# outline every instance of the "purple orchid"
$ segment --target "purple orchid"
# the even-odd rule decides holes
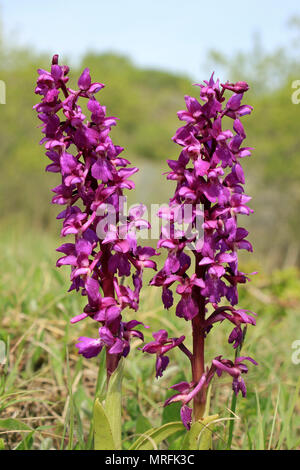
[[[143,352],[146,352],[150,354],[156,354],[156,376],[157,378],[162,376],[164,371],[169,363],[169,357],[164,355],[169,351],[181,345],[185,339],[185,336],[181,336],[180,338],[168,338],[168,334],[166,330],[161,330],[153,334],[154,340],[143,347]]]
[[[232,386],[233,390],[237,395],[240,390],[244,398],[246,395],[246,388],[245,383],[241,376],[241,374],[248,372],[248,368],[243,362],[246,360],[251,362],[255,365],[258,365],[256,361],[250,357],[242,357],[236,358],[234,363],[231,361],[226,359],[222,359],[222,356],[219,356],[212,361],[212,371],[215,367],[216,373],[220,377],[224,371],[233,377],[233,382]]]
[[[171,387],[173,389],[179,392],[171,397],[165,402],[164,407],[172,403],[178,402],[182,402],[181,413],[181,418],[186,429],[190,430],[192,419],[192,410],[187,406],[197,395],[203,387],[206,381],[206,376],[207,375],[203,374],[198,384],[196,384],[193,382],[189,383],[185,382],[182,382]]]
[[[53,56],[51,71],[39,70],[35,93],[41,96],[41,102],[34,106],[42,123],[41,128],[44,135],[41,144],[45,145],[47,155],[51,162],[47,167],[47,171],[61,174],[61,184],[53,189],[54,195],[52,203],[67,207],[56,217],[63,221],[61,236],[74,235],[74,243],[66,243],[57,249],[64,255],[57,261],[57,266],[69,265],[71,269],[71,290],[75,289],[89,300],[83,312],[73,318],[70,322],[75,323],[89,317],[100,324],[99,335],[96,339],[81,337],[76,345],[80,354],[87,358],[96,357],[104,347],[107,352],[107,368],[109,377],[116,368],[121,357],[128,355],[130,348],[130,339],[134,336],[143,340],[143,334],[134,328],[142,323],[132,320],[124,323],[122,312],[126,307],[137,312],[144,268],[156,269],[156,264],[150,258],[156,255],[155,249],[137,246],[136,230],[149,229],[149,224],[142,219],[144,208],[140,205],[130,211],[126,218],[122,212],[123,189],[134,189],[134,183],[130,178],[139,170],[135,167],[129,168],[130,161],[120,157],[123,147],[114,145],[110,137],[111,127],[116,125],[116,118],[106,116],[106,108],[96,100],[95,94],[105,86],[100,83],[92,83],[89,69],[85,68],[78,81],[78,91],[67,87],[69,67],[58,65],[58,56]],[[91,116],[88,121],[79,103],[82,99],[87,100],[87,109]],[[126,281],[132,273],[132,285],[127,285]],[[115,217],[115,223],[109,220],[113,213]]]
[[[228,340],[234,349],[241,348],[244,338],[244,326],[255,325],[255,313],[233,307],[238,303],[238,284],[247,282],[250,278],[238,270],[238,250],[252,251],[252,246],[246,239],[249,232],[238,225],[238,215],[243,214],[248,215],[253,212],[247,205],[251,198],[244,193],[245,178],[241,162],[244,157],[251,155],[251,148],[243,146],[246,134],[240,118],[252,112],[253,107],[241,104],[244,94],[249,88],[246,82],[221,84],[212,77],[199,86],[201,102],[189,96],[185,97],[187,109],[178,113],[179,119],[187,124],[178,129],[172,140],[182,148],[178,160],[168,160],[169,170],[166,178],[176,182],[176,189],[167,209],[161,210],[158,215],[168,223],[162,230],[158,248],[165,248],[168,253],[164,266],[152,279],[151,284],[162,288],[162,300],[166,309],[170,309],[174,302],[172,286],[180,297],[176,307],[176,316],[191,322],[193,334],[193,353],[181,343],[180,348],[191,361],[192,382],[173,386],[179,393],[167,400],[166,405],[178,401],[182,402],[181,416],[185,426],[190,429],[192,414],[188,402],[194,401],[194,419],[198,420],[203,416],[206,400],[206,389],[215,374],[228,373],[233,379],[233,388],[236,395],[240,390],[245,397],[246,389],[240,374],[249,371],[242,361],[248,360],[256,364],[252,358],[238,358],[234,363],[221,357],[215,359],[210,368],[205,368],[204,355],[205,339],[216,323],[229,322],[234,326]],[[202,219],[202,237],[178,230],[178,223],[186,222],[195,230],[200,216]],[[160,346],[158,341],[145,346],[143,350],[160,355]],[[157,363],[157,376],[161,376],[169,361],[164,360],[164,364]],[[187,204],[191,209],[188,218],[184,219],[182,215]],[[225,128],[229,118],[233,120],[232,129]],[[226,102],[225,95],[227,91],[234,93]],[[219,306],[223,299],[232,305]],[[213,314],[207,315],[210,303],[213,310]],[[162,336],[167,339],[167,331]]]

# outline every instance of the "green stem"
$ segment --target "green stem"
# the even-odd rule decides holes
[[[227,449],[230,450],[231,448],[232,443],[235,420],[236,419],[232,419],[229,423],[229,434],[228,438]],[[235,393],[233,392],[232,396],[231,407],[231,411],[234,415],[235,414],[237,402],[237,397]]]
[[[229,422],[229,432],[227,445],[227,449],[230,450],[232,444],[234,427],[235,423],[235,419],[231,419]],[[231,407],[231,411],[233,415],[235,415],[237,404],[237,396],[234,391],[232,394]],[[246,334],[247,329],[245,326],[243,333],[243,339],[241,345],[236,349],[235,356],[235,360],[239,357],[242,349],[243,344]]]

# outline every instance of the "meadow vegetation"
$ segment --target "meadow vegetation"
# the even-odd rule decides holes
[[[6,343],[7,359],[0,367],[0,449],[87,449],[92,447],[90,423],[95,389],[101,390],[103,378],[98,372],[99,358],[88,361],[78,356],[75,343],[79,335],[93,335],[93,323],[71,326],[69,321],[72,316],[81,313],[83,305],[77,295],[66,292],[68,285],[68,269],[58,270],[55,266],[57,255],[54,250],[59,244],[59,222],[55,220],[58,208],[50,206],[50,188],[55,185],[56,175],[44,174],[45,156],[38,144],[40,133],[32,107],[36,102],[34,91],[37,67],[49,68],[49,57],[38,55],[26,49],[10,48],[3,39],[0,44],[0,77],[7,85],[6,105],[0,106],[0,159],[1,165],[0,210],[1,277],[0,282],[0,339]],[[252,87],[246,101],[255,108],[246,125],[249,145],[256,149],[246,167],[249,193],[254,195],[252,206],[256,213],[245,227],[250,230],[255,254],[245,257],[243,272],[259,271],[247,288],[241,288],[240,306],[257,312],[258,326],[248,331],[244,354],[256,357],[260,363],[247,375],[248,395],[247,400],[239,399],[235,417],[230,412],[231,393],[229,381],[222,380],[215,383],[211,392],[211,413],[220,413],[223,419],[214,430],[214,448],[226,449],[228,433],[228,418],[236,418],[232,449],[300,449],[300,429],[299,366],[292,362],[292,343],[300,338],[300,255],[299,248],[300,158],[299,107],[291,103],[291,82],[300,77],[300,66],[290,60],[283,51],[268,57],[253,51],[251,70],[245,57],[241,55],[230,61],[214,52],[210,59],[232,81],[246,78]],[[90,67],[92,76],[107,85],[100,98],[110,114],[121,118],[117,128],[113,130],[113,140],[126,148],[126,157],[142,169],[135,179],[137,190],[130,200],[148,203],[166,202],[173,190],[172,183],[166,183],[162,173],[167,158],[177,158],[177,149],[170,139],[178,126],[176,111],[184,108],[184,93],[197,96],[198,88],[193,88],[190,78],[160,71],[139,69],[128,58],[109,53],[105,54],[88,53],[73,69],[73,77],[78,76],[83,66]],[[159,381],[154,380],[154,360],[139,350],[141,343],[137,340],[126,367],[123,394],[123,447],[127,448],[136,435],[153,426],[178,418],[178,408],[176,404],[163,410],[162,404],[169,393],[168,385],[185,380],[186,360],[174,352],[177,361]],[[174,311],[164,312],[161,305],[159,289],[144,287],[138,319],[156,329],[166,327],[176,335],[185,333],[183,322],[175,316]],[[223,324],[208,343],[207,356],[214,357],[224,342],[224,328]],[[177,435],[161,448],[179,449],[183,436]],[[146,332],[146,341],[150,340],[151,332]],[[224,356],[229,348],[224,343]]]

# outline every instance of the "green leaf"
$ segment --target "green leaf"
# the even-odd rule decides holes
[[[14,419],[0,419],[0,429],[4,429],[12,431],[30,431],[33,429],[29,427],[29,426],[22,422],[18,420]]]
[[[117,450],[115,445],[111,428],[107,415],[104,408],[99,400],[100,399],[96,399],[94,406],[94,412],[93,416],[94,422],[94,450]]]
[[[97,381],[96,385],[96,389],[94,399],[91,408],[93,410],[95,402],[98,398],[101,403],[105,397],[106,373],[106,367],[105,363],[106,359],[106,352],[104,347],[99,356],[99,363]],[[89,419],[90,423],[90,427],[88,437],[86,443],[85,450],[92,450],[94,447],[94,428],[93,419]],[[85,394],[84,388],[83,391]]]
[[[200,429],[200,433],[198,439],[198,450],[212,450],[212,445],[213,447],[212,440],[212,432],[211,428],[207,427],[203,427],[201,431]]]
[[[218,415],[211,415],[213,416],[208,416],[198,421],[193,424],[190,431],[186,435],[182,445],[182,450],[208,450],[212,449],[212,431],[210,426],[209,428],[209,424],[218,419]]]
[[[179,416],[180,416],[180,411],[182,404],[177,402],[178,403],[173,403],[168,406],[164,407],[162,415],[162,420],[161,424],[163,425],[168,423],[177,421]],[[166,399],[174,394],[174,392],[172,389],[171,393],[168,393],[165,399]]]
[[[136,434],[142,434],[148,431],[151,427],[151,425],[149,421],[145,416],[141,414],[141,415],[138,416],[136,423]]]
[[[181,421],[177,421],[179,422],[174,422],[166,424],[158,428],[153,428],[147,431],[141,436],[137,440],[130,448],[129,450],[151,450],[156,449],[158,444],[172,435],[180,431],[184,431],[184,427]]]
[[[110,378],[107,393],[104,407],[107,416],[108,416],[111,429],[116,448],[117,450],[121,450],[121,431],[122,427],[121,416],[121,398],[123,373],[124,365],[124,361],[121,359],[117,368]]]
[[[33,446],[33,438],[35,431],[32,431],[14,448],[14,450],[31,450]]]
[[[105,403],[103,406],[99,398],[96,399],[94,407],[94,446],[95,450],[121,450],[121,400],[122,384],[124,361],[120,360],[118,367],[110,378]]]
[[[101,400],[105,398],[106,386],[106,377],[107,373],[106,368],[106,352],[105,348],[103,348],[99,356],[99,365],[97,381],[96,388],[96,394],[95,392],[96,397],[100,399]]]
[[[206,398],[206,402],[204,414],[203,416],[204,418],[209,417],[211,403],[212,385],[210,384],[207,391]]]

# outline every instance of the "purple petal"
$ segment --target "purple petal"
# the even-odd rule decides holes
[[[103,346],[100,339],[94,339],[86,337],[80,337],[79,339],[79,343],[75,344],[78,349],[79,354],[83,355],[85,358],[89,358],[96,357],[101,351]]]
[[[192,409],[190,408],[186,405],[185,405],[181,408],[180,413],[181,419],[185,427],[188,431],[191,429],[192,415]]]
[[[89,68],[85,68],[78,81],[78,85],[80,89],[85,91],[88,90],[91,85],[91,78]]]

